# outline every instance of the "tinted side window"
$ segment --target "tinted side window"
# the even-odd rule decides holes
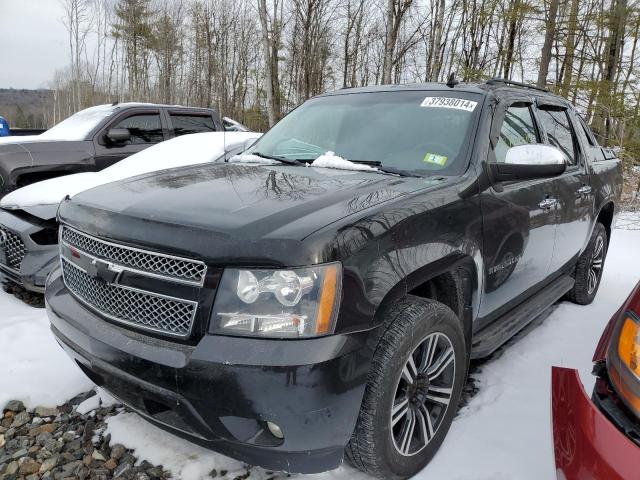
[[[173,125],[176,136],[186,135],[187,134],[217,131],[213,120],[211,116],[197,115],[169,114]]]
[[[585,120],[581,117],[576,115],[579,120],[579,122],[583,131],[584,135],[590,146],[597,146],[597,145],[592,136],[590,132],[590,130],[587,126]]]
[[[162,142],[164,140],[160,117],[158,113],[152,114],[138,114],[127,117],[114,124],[109,128],[125,128],[129,130],[131,138],[126,144],[141,144]]]
[[[573,165],[577,164],[577,153],[575,149],[575,142],[571,126],[566,111],[562,110],[539,110],[539,118],[541,123],[549,138],[549,143],[563,151],[569,159],[569,163]]]
[[[589,158],[591,162],[606,160],[602,150],[598,144],[591,130],[588,126],[586,122],[581,116],[576,114],[574,118],[577,118],[580,125],[581,130],[579,133],[588,144],[587,148],[590,154]]]
[[[505,161],[507,150],[512,147],[520,145],[538,143],[537,136],[532,114],[529,106],[525,105],[518,106],[514,105],[507,109],[501,129],[499,138],[494,150],[497,162],[502,163]]]

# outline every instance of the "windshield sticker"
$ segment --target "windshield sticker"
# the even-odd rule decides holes
[[[437,165],[441,167],[445,166],[448,160],[447,156],[440,155],[432,153],[427,153],[424,158],[423,162]]]
[[[477,106],[477,102],[460,98],[446,97],[426,97],[423,101],[420,106],[427,108],[445,108],[461,110],[473,112]]]

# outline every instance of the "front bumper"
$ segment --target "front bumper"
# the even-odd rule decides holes
[[[171,432],[231,457],[269,469],[305,473],[314,473],[333,469],[342,463],[343,452],[355,425],[364,391],[371,354],[367,342],[372,332],[333,336],[308,340],[269,340],[206,335],[195,345],[187,345],[150,337],[108,322],[86,308],[69,294],[57,269],[47,285],[46,300],[52,330],[60,344],[90,378],[150,421]],[[267,421],[277,424],[284,433],[284,441],[277,438],[266,429]]]
[[[624,435],[590,399],[581,384],[577,370],[553,367],[552,372],[552,406],[554,446],[557,478],[563,480],[636,480],[640,474],[640,447]]]
[[[19,269],[12,269],[0,262],[0,280],[7,280],[20,285],[28,290],[40,293],[44,292],[47,276],[58,263],[58,245],[38,245],[30,236],[44,228],[19,217],[6,210],[0,210],[0,224],[20,238],[25,247],[26,252],[21,262]]]

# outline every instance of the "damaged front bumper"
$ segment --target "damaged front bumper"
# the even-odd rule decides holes
[[[4,231],[5,244],[0,246],[0,279],[18,284],[31,291],[43,294],[45,287],[46,279],[48,275],[58,262],[58,243],[48,244],[38,243],[33,239],[50,226],[44,226],[36,217],[20,216],[6,210],[0,210],[0,231]],[[55,239],[55,233],[51,235]]]
[[[193,344],[170,341],[142,334],[107,321],[81,304],[70,294],[56,268],[47,284],[46,301],[52,330],[59,343],[91,379],[151,422],[179,436],[244,462],[273,470],[304,473],[315,473],[335,468],[341,464],[345,447],[354,428],[363,396],[370,357],[367,347],[371,332],[294,341],[205,335]],[[277,438],[266,422],[277,425],[285,438]]]

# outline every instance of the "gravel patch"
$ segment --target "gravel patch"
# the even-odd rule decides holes
[[[16,298],[33,307],[40,308],[44,308],[45,304],[44,299],[44,295],[26,290],[26,289],[21,286],[9,281],[2,282],[2,290],[10,294],[14,295]]]
[[[125,410],[121,405],[102,406],[97,402],[97,407],[81,415],[76,407],[96,393],[92,391],[79,395],[58,408],[37,407],[29,412],[20,401],[10,401],[3,408],[0,423],[0,480],[74,479],[81,480],[91,479],[106,480],[113,478],[140,480],[162,480],[170,478],[170,472],[144,461],[138,462],[132,451],[119,444],[111,445],[110,435],[104,433],[106,429],[105,419]]]

